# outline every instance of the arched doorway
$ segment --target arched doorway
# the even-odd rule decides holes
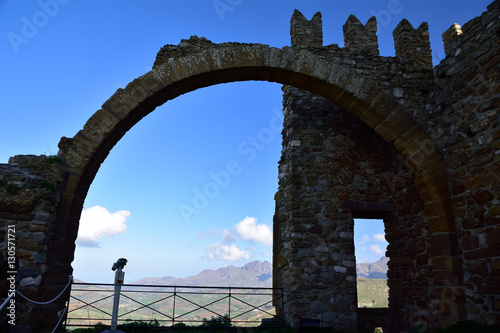
[[[153,70],[133,81],[124,89],[119,89],[89,120],[81,131],[72,139],[62,138],[60,145],[60,155],[69,166],[65,192],[59,205],[55,249],[49,256],[49,271],[53,281],[65,280],[70,272],[80,214],[86,194],[101,164],[114,146],[132,126],[161,104],[180,95],[203,87],[221,83],[250,80],[277,82],[303,89],[328,99],[360,119],[386,142],[393,144],[405,161],[406,167],[415,172],[414,185],[423,203],[423,210],[427,215],[430,235],[439,233],[439,237],[451,244],[455,228],[449,197],[448,178],[445,164],[431,139],[405,108],[397,102],[390,92],[386,91],[370,77],[376,77],[376,71],[367,75],[358,73],[348,66],[325,58],[305,49],[287,48],[279,49],[257,44],[244,44],[216,45],[202,39],[192,38],[193,47],[187,53],[171,54],[172,48],[162,49]],[[440,243],[431,244],[432,258],[453,256],[454,248],[443,251]],[[292,320],[293,314],[302,315],[310,310],[299,302],[285,309]],[[292,215],[280,214],[275,222],[289,221]],[[459,315],[455,307],[444,316],[455,318]],[[302,143],[291,138],[289,147],[298,147]],[[283,241],[279,237],[280,233],[275,233],[275,245]],[[275,263],[279,266],[280,258],[275,249]],[[293,283],[306,283],[296,276]],[[443,270],[455,272],[456,267],[451,266]],[[346,267],[338,266],[338,271],[346,273]],[[455,300],[446,299],[446,304],[454,304]],[[353,316],[346,327],[353,327]],[[331,208],[341,209],[336,202]],[[338,316],[333,322],[346,319]],[[290,213],[295,209],[292,204]]]

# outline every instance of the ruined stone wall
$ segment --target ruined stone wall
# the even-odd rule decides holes
[[[275,285],[291,288],[285,307],[284,312],[295,314],[288,322],[296,322],[305,316],[321,319],[322,325],[350,329],[355,329],[357,308],[353,233],[353,217],[383,218],[388,242],[390,301],[390,318],[394,331],[406,329],[416,313],[432,315],[432,267],[427,219],[415,185],[415,175],[393,145],[386,142],[368,126],[380,121],[377,117],[361,120],[327,100],[296,88],[284,86],[284,111],[283,154],[280,163],[279,191],[276,196],[275,232],[280,242],[275,244]],[[355,73],[365,75],[377,67],[377,81],[390,93],[400,100],[401,104],[415,105],[413,112],[418,113],[425,104],[423,93],[431,84],[431,72],[415,65],[414,59],[428,59],[430,48],[421,50],[420,44],[406,44],[397,47],[405,51],[404,58],[378,57],[378,44],[375,33],[377,24],[373,18],[364,26],[352,14],[344,25],[345,49],[333,44],[322,48],[315,43],[316,50],[335,61],[349,64]],[[398,38],[402,35],[422,34],[425,25],[417,30],[405,25],[403,32],[395,34]],[[292,33],[306,29],[291,28],[292,45],[309,46],[297,44],[304,36],[297,37]],[[309,31],[314,35],[322,30],[309,27],[315,20],[308,22]],[[292,18],[292,26],[304,21]],[[321,36],[312,35],[311,40],[322,40]],[[303,276],[293,283],[292,276]],[[410,51],[417,48],[419,52],[415,54]],[[305,286],[303,281],[314,282]]]
[[[445,152],[451,179],[453,213],[456,218],[456,236],[453,246],[458,249],[456,255],[463,263],[463,291],[459,290],[449,296],[461,299],[465,304],[466,318],[483,323],[498,323],[500,316],[500,121],[499,113],[500,105],[500,2],[496,1],[488,7],[488,11],[470,21],[463,26],[453,25],[443,35],[447,57],[434,69],[435,82],[438,89],[430,95],[435,102],[435,109],[425,115],[430,119],[429,126],[435,137],[440,149]],[[456,279],[456,276],[446,276],[449,281]]]
[[[357,217],[384,218],[388,243],[390,300],[391,313],[390,318],[395,331],[408,327],[408,315],[418,311],[418,306],[430,302],[430,279],[432,272],[429,268],[430,256],[429,243],[423,206],[413,185],[414,175],[406,167],[402,158],[392,145],[385,142],[371,129],[360,120],[328,100],[292,87],[284,86],[284,111],[283,152],[279,168],[279,190],[276,196],[275,234],[274,285],[285,287],[285,314],[293,314],[287,321],[296,325],[301,318],[319,319],[323,325],[349,330],[358,327],[355,264],[353,236],[353,218]]]
[[[4,297],[11,286],[7,278],[14,277],[16,289],[29,298],[38,301],[47,301],[45,288],[48,271],[48,258],[53,248],[57,205],[60,199],[58,189],[62,180],[62,161],[54,156],[17,156],[10,159],[8,164],[0,164],[0,247],[4,249],[15,246],[15,262],[9,261],[9,251],[4,251],[0,257],[1,276],[0,281],[0,290],[5,291]],[[21,296],[15,295],[15,321],[17,329],[21,330],[29,322],[28,330],[41,329],[44,325],[43,320],[39,315],[42,311],[42,306],[27,302]],[[8,328],[14,328],[6,322],[14,317],[7,316],[11,310],[4,309],[0,320],[2,331],[8,332]],[[9,244],[9,234],[14,235],[15,240],[11,238]]]
[[[357,217],[383,218],[388,242],[389,270],[389,318],[389,332],[411,331],[421,327],[431,331],[461,320],[472,319],[484,324],[500,323],[500,197],[500,170],[499,69],[500,0],[489,5],[488,11],[461,27],[455,25],[443,34],[447,57],[433,69],[426,23],[415,29],[404,19],[394,31],[396,57],[378,57],[376,22],[372,18],[364,25],[351,15],[344,26],[345,47],[322,44],[321,14],[308,21],[297,10],[292,17],[292,46],[279,49],[259,44],[224,43],[216,45],[204,38],[193,37],[161,49],[152,70],[116,92],[73,138],[61,138],[59,159],[33,156],[17,156],[0,169],[0,241],[6,249],[10,225],[16,225],[17,267],[16,278],[22,292],[34,299],[46,301],[57,295],[65,285],[71,271],[80,214],[87,191],[109,151],[136,122],[166,101],[204,86],[243,80],[266,80],[295,86],[284,86],[284,117],[283,144],[274,222],[274,285],[285,289],[284,309],[278,308],[289,324],[298,327],[301,318],[319,319],[323,325],[352,331],[372,320],[366,311],[357,319],[353,219]],[[39,309],[19,301],[18,320],[30,329],[52,329],[64,304],[63,300]],[[8,250],[0,258],[3,273],[7,271]],[[8,290],[6,277],[0,281],[2,289]],[[304,90],[322,94],[327,100]]]

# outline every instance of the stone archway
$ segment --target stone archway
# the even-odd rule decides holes
[[[49,255],[49,267],[46,282],[50,287],[45,290],[48,296],[67,281],[67,276],[71,271],[79,220],[85,197],[94,178],[109,152],[128,130],[158,106],[182,94],[204,87],[221,83],[249,80],[276,82],[300,88],[328,99],[358,117],[386,141],[394,144],[416,176],[415,185],[425,206],[430,233],[436,240],[432,245],[433,259],[454,263],[442,269],[445,276],[455,275],[461,263],[452,259],[455,252],[453,241],[455,228],[450,196],[446,166],[441,155],[430,137],[411,115],[409,111],[399,103],[389,91],[383,89],[372,77],[377,77],[380,73],[358,74],[354,68],[339,63],[335,57],[329,60],[307,48],[287,47],[280,49],[258,44],[214,44],[202,38],[192,37],[175,47],[167,46],[160,51],[152,71],[134,80],[123,89],[119,89],[87,122],[82,130],[71,139],[63,138],[60,143],[60,156],[67,164],[65,187],[57,213],[57,221],[54,249]],[[460,319],[460,312],[455,300],[444,299],[450,310],[444,315],[453,321]],[[436,288],[460,288],[460,281],[452,286],[436,280]],[[55,307],[45,309],[50,312],[55,311]]]
[[[500,211],[497,206],[500,199],[499,124],[498,40],[500,1],[494,0],[482,15],[468,22],[462,29],[455,24],[443,34],[446,58],[433,68],[427,25],[423,24],[416,30],[404,19],[394,30],[396,57],[379,57],[374,17],[364,25],[351,15],[344,26],[345,48],[323,44],[320,13],[308,22],[297,10],[291,18],[292,47],[273,48],[266,45],[230,43],[214,44],[204,38],[193,37],[176,45],[167,45],[160,50],[152,70],[116,92],[73,138],[61,138],[59,157],[19,155],[0,165],[0,229],[6,247],[14,227],[19,234],[16,282],[20,291],[38,300],[53,299],[67,285],[73,259],[80,215],[87,192],[100,166],[112,148],[130,128],[158,106],[180,95],[199,88],[226,82],[253,80],[276,82],[287,85],[291,97],[297,88],[321,96],[335,105],[343,117],[349,116],[372,137],[395,150],[402,170],[412,175],[401,190],[411,192],[403,200],[414,201],[420,220],[411,227],[422,232],[411,235],[397,221],[402,216],[411,221],[404,208],[395,207],[394,214],[384,200],[373,206],[347,200],[344,194],[322,201],[330,222],[350,224],[353,216],[385,212],[386,226],[399,227],[390,236],[391,265],[399,267],[398,280],[416,279],[412,274],[425,276],[427,285],[400,288],[390,295],[391,326],[393,331],[412,330],[419,325],[432,329],[445,327],[460,320],[473,319],[481,324],[500,323],[500,297],[498,293],[500,246]],[[315,180],[315,160],[301,155],[309,153],[293,135],[293,128],[309,139],[310,128],[331,123],[322,110],[312,110],[307,123],[287,124],[286,159],[280,166],[293,171],[285,184],[292,189],[287,193],[278,191],[275,198],[279,214],[275,215],[275,244],[282,241],[293,253],[300,245],[295,234],[283,241],[280,232],[287,227],[319,220],[314,209],[304,215],[303,206],[319,199],[313,196],[326,186],[325,179],[309,194],[310,202],[300,201],[304,173]],[[304,302],[292,300],[282,309],[289,323],[297,327],[300,318],[327,313],[329,319],[321,324],[352,330],[356,325],[356,309],[353,300],[342,308],[313,299],[321,291],[310,286],[305,278],[297,273],[294,259],[274,246],[274,269],[287,278],[277,282],[286,287],[293,283],[295,291],[309,290]],[[52,329],[57,321],[57,312],[64,308],[66,293],[59,301],[43,306],[33,306],[20,300],[16,330]],[[325,271],[353,280],[352,259],[340,256]],[[332,174],[327,154],[321,149],[322,135],[330,133],[325,125],[315,136],[321,143],[314,147],[321,157],[322,167]],[[348,227],[338,234],[350,252],[353,243]],[[323,245],[303,252],[309,255],[332,253]],[[13,259],[4,252],[0,264],[5,275]],[[321,234],[321,229],[310,222],[306,235]],[[341,181],[334,185],[343,190],[360,185]],[[417,261],[416,270],[405,270],[411,260]],[[361,149],[348,156],[359,160],[363,153]],[[398,239],[407,244],[401,250],[392,242]],[[5,277],[0,284],[6,290],[10,287]],[[9,328],[5,316],[0,323]],[[424,248],[424,254],[410,258]],[[314,119],[316,111],[321,119]]]

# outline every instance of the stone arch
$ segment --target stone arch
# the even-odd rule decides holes
[[[446,164],[432,139],[403,106],[390,94],[369,77],[357,73],[353,68],[324,58],[304,48],[288,47],[280,49],[258,44],[209,44],[202,39],[202,46],[196,45],[184,54],[179,54],[159,56],[152,70],[131,82],[123,89],[118,89],[87,122],[82,130],[71,139],[65,138],[61,139],[59,156],[64,159],[68,167],[63,194],[57,213],[57,224],[54,249],[49,256],[49,275],[46,281],[46,294],[66,283],[73,259],[80,215],[87,192],[100,167],[113,147],[129,129],[158,106],[182,94],[204,87],[222,83],[252,80],[275,82],[293,86],[327,98],[361,119],[387,142],[392,143],[405,159],[408,167],[414,170],[416,176],[415,185],[425,206],[430,233],[437,236],[431,246],[433,261],[444,257],[451,258],[456,252],[454,237],[455,227]],[[441,266],[445,278],[458,271],[461,263],[448,259]],[[437,288],[451,288],[442,277],[434,281]],[[448,318],[458,320],[458,310],[452,308]],[[459,281],[453,288],[461,286]]]

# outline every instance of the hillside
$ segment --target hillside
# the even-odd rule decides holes
[[[209,318],[216,313],[226,313],[230,304],[232,313],[246,314],[239,319],[246,320],[252,318],[256,320],[269,317],[269,313],[273,313],[274,308],[271,304],[271,294],[259,291],[253,291],[249,294],[237,296],[239,300],[234,299],[229,304],[224,295],[208,290],[191,292],[190,288],[181,288],[178,292],[177,302],[173,303],[174,298],[171,297],[172,287],[161,287],[156,294],[151,293],[151,288],[147,287],[135,292],[138,287],[129,287],[128,297],[121,297],[120,302],[120,313],[125,316],[121,319],[148,320],[155,319],[164,320],[174,315],[173,307],[175,303],[175,313],[181,321],[198,322],[203,318]],[[242,267],[230,266],[213,270],[204,270],[198,274],[185,278],[177,278],[169,276],[144,278],[130,283],[136,285],[179,286],[242,287],[272,287],[272,264],[267,261],[254,261],[246,264]],[[113,286],[79,285],[73,285],[71,294],[70,309],[68,316],[68,325],[92,324],[109,321],[112,308],[113,296]],[[387,268],[387,258],[382,258],[375,263],[358,265],[358,307],[387,307],[388,289],[386,279],[376,279],[372,277],[386,276]],[[257,312],[248,307],[249,304],[260,305]],[[147,306],[137,306],[141,304],[150,304]],[[85,306],[86,303],[93,306]]]
[[[384,257],[373,263],[360,263],[356,265],[357,278],[380,279],[387,279],[387,271],[388,269],[387,264],[390,258]]]
[[[368,307],[379,308],[388,307],[388,295],[389,289],[387,285],[387,280],[383,279],[378,279],[358,278],[357,281],[358,303],[358,307]]]

